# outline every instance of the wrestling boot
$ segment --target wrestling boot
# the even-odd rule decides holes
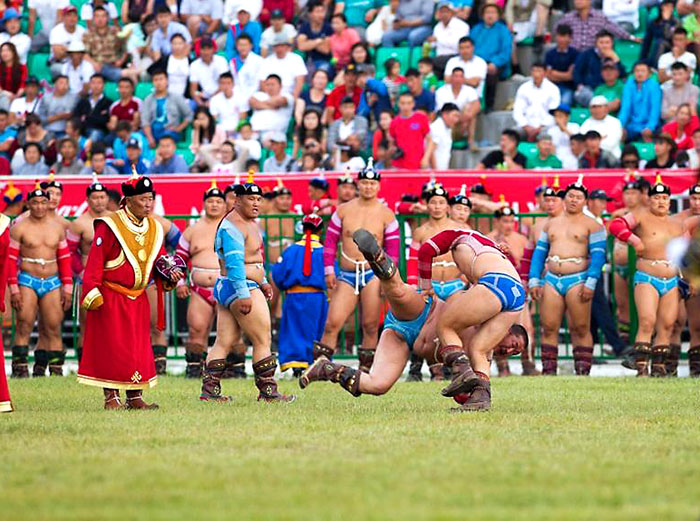
[[[444,366],[442,363],[437,363],[429,366],[429,370],[431,375],[430,380],[433,381],[444,381],[445,379],[443,370]]]
[[[48,351],[41,349],[35,349],[34,354],[34,364],[33,366],[32,377],[42,377],[46,375],[48,365],[49,355]]]
[[[155,410],[159,408],[158,404],[154,403],[149,404],[144,401],[142,397],[142,390],[127,390],[126,393],[127,397],[125,407],[128,410]]]
[[[657,345],[652,347],[651,356],[651,377],[663,377],[667,376],[667,372],[666,368],[667,358],[670,352],[670,346],[666,345]]]
[[[499,377],[507,377],[511,376],[511,373],[509,365],[507,356],[495,355],[494,357],[495,359]]]
[[[668,377],[678,377],[678,365],[680,357],[681,350],[681,346],[677,344],[670,344],[670,351],[666,358],[666,373]]]
[[[104,404],[104,410],[120,410],[124,408],[120,398],[119,390],[115,389],[104,388],[104,395],[105,399]]]
[[[307,369],[299,380],[299,384],[302,389],[306,388],[311,382],[318,381],[328,381],[337,383],[351,394],[356,397],[360,396],[359,386],[360,380],[360,371],[347,366],[331,362],[326,358],[319,358]]]
[[[372,366],[375,354],[375,350],[360,348],[358,350],[358,354],[359,368],[362,372],[369,373]]]
[[[244,379],[246,378],[245,367],[245,354],[246,348],[244,344],[235,344],[232,352],[228,354],[225,361],[226,365],[222,377],[224,379],[233,378]]]
[[[542,375],[557,375],[558,350],[558,346],[546,344],[541,344]]]
[[[320,342],[314,341],[313,344],[313,359],[316,360],[320,358],[324,358],[328,360],[332,359],[334,353],[334,349],[327,345]]]
[[[632,370],[636,370],[636,351],[635,347],[627,346],[620,355],[622,360],[621,365],[626,368]]]
[[[156,370],[156,375],[166,375],[167,357],[167,346],[161,345],[152,345]]]
[[[645,377],[649,376],[649,366],[651,351],[651,344],[647,342],[640,342],[635,344],[635,349],[636,353],[635,360],[635,369],[636,367],[638,377]]]
[[[382,280],[389,280],[396,271],[396,265],[385,253],[383,249],[378,244],[375,237],[368,231],[364,229],[359,229],[353,235],[353,240],[369,264],[372,270],[377,277]]]
[[[216,359],[206,363],[203,371],[202,388],[200,396],[200,400],[204,401],[225,402],[229,402],[234,399],[230,396],[221,395],[221,387],[220,383],[226,364],[225,359]]]
[[[27,378],[30,376],[28,366],[28,352],[29,350],[27,345],[16,345],[12,347],[12,360],[11,365],[12,371],[11,378]]]
[[[277,367],[277,361],[275,355],[271,355],[253,364],[253,370],[255,377],[255,384],[259,391],[257,401],[274,402],[292,402],[296,399],[296,395],[286,395],[279,393],[274,375]]]
[[[246,357],[245,353],[233,353],[232,361],[233,363],[232,374],[232,378],[237,379],[246,379],[247,375],[245,371],[245,363]]]
[[[586,376],[590,375],[593,357],[593,347],[587,346],[575,346],[573,351],[575,372],[576,375]]]
[[[65,351],[48,351],[49,375],[52,376],[63,376],[63,368],[65,361]]]
[[[521,359],[522,369],[522,376],[540,376],[541,372],[537,369],[534,362],[528,358],[524,359]]]
[[[422,382],[422,373],[423,359],[412,353],[410,357],[410,362],[408,374],[405,382]]]
[[[203,346],[200,344],[187,343],[186,346],[185,358],[186,364],[185,378],[199,379],[202,378],[202,366],[204,358],[203,355]]]
[[[690,347],[688,351],[689,369],[689,377],[696,378],[700,377],[700,345]]]
[[[459,407],[451,409],[451,412],[489,411],[491,406],[491,394],[490,381],[488,376],[482,373],[479,373],[479,381],[473,389],[464,403]]]
[[[471,392],[474,387],[479,383],[479,376],[475,373],[471,367],[469,359],[461,346],[452,345],[440,346],[437,353],[438,360],[442,360],[445,365],[451,368],[453,376],[452,381],[449,385],[442,389],[441,394],[446,397],[453,397],[459,394]]]

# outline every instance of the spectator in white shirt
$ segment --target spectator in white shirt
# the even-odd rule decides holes
[[[692,137],[694,148],[685,151],[689,158],[688,163],[688,168],[696,169],[700,167],[700,128],[693,130]]]
[[[103,0],[93,0],[92,2],[88,2],[82,5],[80,12],[80,19],[86,23],[88,30],[92,30],[92,23],[94,12],[94,8],[100,6],[104,7],[107,11],[109,18],[115,26],[120,26],[118,13],[115,4],[111,2],[106,2]]]
[[[51,64],[50,69],[53,78],[61,74],[62,67],[68,60],[68,55],[67,50],[71,42],[79,41],[82,42],[85,29],[77,24],[78,18],[77,13],[77,9],[72,5],[63,9],[63,22],[52,28],[50,33],[49,40],[51,51]]]
[[[234,77],[234,84],[243,97],[247,101],[258,90],[260,83],[260,72],[265,60],[257,54],[253,52],[253,43],[251,37],[246,34],[240,34],[236,40],[236,48],[238,52],[238,56],[233,58],[230,62],[231,71]]]
[[[86,96],[88,92],[88,87],[90,79],[95,72],[94,68],[90,62],[84,59],[85,51],[85,44],[81,41],[74,41],[69,45],[68,50],[69,61],[63,64],[61,73],[68,77],[70,92],[80,96]]]
[[[603,96],[594,96],[591,101],[589,107],[591,116],[582,123],[580,131],[582,135],[592,130],[597,131],[601,137],[601,149],[605,150],[611,153],[616,159],[620,158],[621,151],[620,146],[623,134],[621,122],[616,118],[608,114],[608,105],[607,99]]]
[[[182,0],[180,7],[180,14],[188,29],[193,39],[203,34],[216,35],[220,28],[223,15],[223,7],[222,0]]]
[[[21,32],[21,16],[17,10],[13,8],[7,8],[4,13],[2,20],[6,31],[0,34],[0,44],[4,43],[9,41],[14,44],[20,59],[20,63],[26,64],[27,58],[31,45],[31,39],[28,35]]]
[[[670,51],[661,55],[658,61],[658,82],[662,84],[671,78],[671,68],[674,63],[679,62],[684,63],[692,73],[696,70],[697,64],[697,59],[695,54],[686,50],[688,46],[688,40],[686,30],[682,27],[676,27],[672,37],[672,47]]]
[[[269,132],[286,132],[290,121],[294,104],[294,100],[290,94],[282,90],[282,82],[280,76],[276,74],[271,74],[262,81],[262,90],[255,93],[249,100],[249,105],[253,111],[251,118],[252,129],[260,135],[264,146],[269,142]]]
[[[441,0],[437,3],[436,18],[439,22],[434,26],[432,35],[426,39],[433,43],[436,50],[436,56],[433,61],[436,71],[443,71],[448,60],[458,53],[458,46],[461,38],[469,35],[469,25],[455,15],[455,11],[453,6],[449,0]]]
[[[560,105],[561,99],[559,88],[552,82],[545,78],[546,70],[544,63],[538,62],[531,66],[531,79],[521,85],[516,92],[513,110],[513,117],[516,124],[526,141],[533,142],[541,131],[553,124],[553,119],[550,111],[554,109]]]
[[[451,103],[457,106],[460,112],[460,120],[458,130],[460,135],[466,135],[469,145],[473,145],[475,140],[476,121],[481,108],[480,100],[474,88],[464,83],[464,71],[458,67],[453,69],[450,78],[450,83],[447,83],[438,89],[435,94],[436,100],[436,110],[441,110],[446,104]]]
[[[308,71],[303,59],[297,54],[291,52],[292,48],[291,41],[286,38],[284,34],[278,34],[272,42],[273,52],[264,61],[260,73],[260,78],[266,78],[273,73],[281,78],[283,91],[291,93],[294,99],[298,98],[304,84],[306,77]]]
[[[554,125],[547,130],[548,135],[552,138],[552,142],[555,148],[555,155],[561,160],[563,169],[578,169],[578,159],[571,150],[571,137],[580,133],[580,128],[578,124],[569,121],[570,108],[567,104],[562,104],[552,111],[554,119]]]
[[[485,60],[474,54],[474,43],[469,36],[464,36],[459,41],[458,49],[459,55],[449,59],[445,67],[445,83],[449,82],[453,70],[458,67],[462,69],[464,73],[464,83],[467,85],[476,89],[478,96],[482,98],[484,87],[484,81],[487,75],[488,66]]]
[[[229,72],[229,68],[226,58],[219,55],[215,55],[214,44],[212,39],[206,36],[201,39],[200,52],[200,57],[191,64],[190,70],[189,87],[190,97],[199,105],[206,105],[211,97],[215,95],[219,89],[219,78],[223,73]]]
[[[436,120],[430,125],[429,144],[431,148],[431,155],[430,157],[431,167],[436,170],[448,170],[450,165],[452,145],[453,141],[452,136],[453,130],[460,120],[460,112],[458,107],[452,103],[446,103],[442,107]]]
[[[36,77],[30,76],[27,80],[25,85],[24,96],[14,99],[11,104],[9,110],[9,123],[13,126],[24,126],[26,115],[32,113],[38,113],[41,102],[39,95],[39,82]]]
[[[634,33],[639,27],[639,14],[640,0],[603,0],[602,10],[604,15],[613,22],[619,25],[629,33]]]
[[[44,46],[49,43],[49,37],[51,29],[55,27],[57,23],[61,21],[62,15],[62,10],[70,5],[69,0],[28,0],[27,4],[29,13],[27,33],[31,40],[31,52],[37,52]],[[37,17],[41,23],[41,30],[37,31],[36,27]]]
[[[189,56],[190,46],[183,35],[176,33],[171,38],[170,44],[171,48],[171,54],[167,57],[166,66],[166,70],[168,74],[168,92],[182,96],[185,96],[188,88],[188,84],[190,77],[190,67]]]
[[[276,35],[281,34],[292,42],[297,35],[297,30],[292,24],[286,23],[284,16],[280,10],[273,10],[270,17],[270,26],[264,30],[261,36],[260,47],[261,56],[264,57],[268,56],[272,50],[271,47]]]
[[[222,24],[227,27],[228,26],[237,23],[237,14],[242,5],[249,12],[251,20],[257,21],[262,9],[263,0],[225,0],[223,12]]]
[[[238,88],[234,90],[234,82],[233,77],[230,72],[225,72],[219,78],[219,92],[210,99],[209,106],[211,115],[217,120],[217,124],[231,137],[235,132],[238,126],[240,120],[246,118],[247,102],[238,92]]]

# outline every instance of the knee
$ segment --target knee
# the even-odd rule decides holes
[[[542,332],[544,336],[550,336],[557,335],[558,333],[558,327],[556,324],[550,323],[546,321],[542,321]]]
[[[367,394],[375,395],[377,396],[386,394],[390,390],[392,386],[392,382],[384,380],[376,381],[368,378],[369,381],[367,385],[362,385],[362,393]]]
[[[378,324],[376,320],[370,321],[363,321],[362,326],[362,331],[365,336],[376,336],[378,332]]]
[[[343,326],[343,323],[333,317],[329,316],[324,327],[324,334],[337,334]]]
[[[570,331],[572,336],[579,339],[583,338],[590,335],[590,324],[579,324],[575,325],[572,325]]]
[[[640,315],[638,322],[638,329],[646,333],[650,333],[654,331],[655,323],[656,322],[655,317],[641,317]]]

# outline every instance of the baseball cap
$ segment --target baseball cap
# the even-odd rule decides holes
[[[605,191],[601,189],[597,189],[592,191],[589,195],[589,199],[595,199],[609,201],[613,200],[609,197],[608,197]]]
[[[139,148],[140,150],[141,146],[139,141],[137,138],[131,137],[127,142],[126,148]]]
[[[284,15],[281,9],[273,9],[270,15],[270,19],[283,19]]]
[[[350,63],[345,67],[344,72],[346,74],[357,74],[358,70],[357,71],[357,67],[354,63]]]
[[[452,10],[454,10],[454,6],[452,4],[449,0],[439,0],[437,3],[436,7],[438,10],[444,7],[446,7]]]
[[[291,45],[291,43],[289,39],[286,34],[282,33],[278,33],[273,36],[272,46],[283,45]]]
[[[34,76],[29,76],[26,81],[24,86],[32,84],[31,85],[39,86],[40,84],[39,80]]]
[[[597,95],[599,96],[594,96],[589,103],[589,107],[598,106],[607,106],[608,102],[607,98],[601,95]]]
[[[72,5],[69,5],[62,10],[62,14],[65,15],[69,14],[70,13],[75,13],[77,16],[77,12],[78,12],[76,7]]]
[[[567,114],[570,114],[571,110],[568,104],[562,103],[559,106],[549,111],[553,115],[557,112],[563,112]]]
[[[271,142],[286,143],[287,141],[286,137],[284,133],[279,131],[275,131],[270,133],[269,139]]]
[[[82,40],[75,40],[71,41],[68,47],[67,52],[71,53],[72,52],[79,52],[81,53],[86,51],[85,45],[84,44]]]
[[[616,64],[613,60],[609,59],[604,59],[602,65],[602,69],[608,68],[617,69],[617,65]]]
[[[12,8],[7,8],[4,13],[3,17],[2,18],[2,22],[5,22],[12,19],[17,19],[21,18],[21,16],[16,9]]]

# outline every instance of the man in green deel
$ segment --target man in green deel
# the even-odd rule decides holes
[[[537,136],[537,154],[532,157],[528,157],[526,169],[562,169],[562,163],[554,154],[554,147],[551,136],[549,134],[542,132]]]
[[[602,96],[606,98],[608,102],[608,110],[609,114],[616,116],[620,108],[622,94],[624,87],[624,83],[619,79],[620,73],[617,66],[614,62],[606,60],[602,65],[601,74],[604,83],[597,86],[594,91],[594,96]]]

